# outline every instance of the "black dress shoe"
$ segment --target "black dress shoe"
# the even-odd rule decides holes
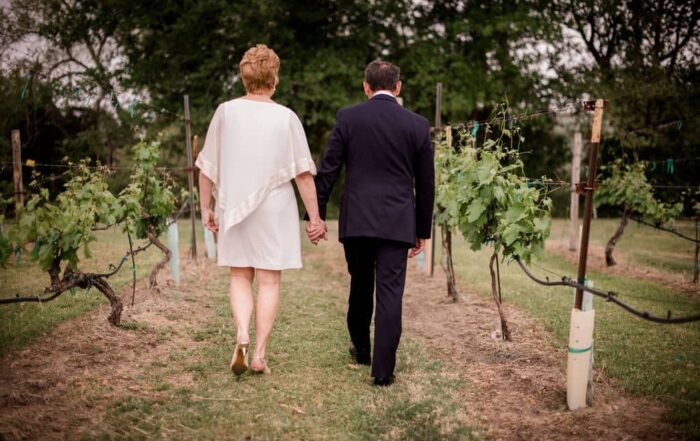
[[[351,344],[349,348],[349,352],[351,356],[355,359],[357,364],[366,365],[371,365],[371,355],[369,350],[359,351],[355,348],[355,346]]]
[[[395,381],[395,377],[396,376],[392,375],[389,377],[375,377],[374,381],[374,385],[376,386],[380,386],[384,387],[392,385]]]

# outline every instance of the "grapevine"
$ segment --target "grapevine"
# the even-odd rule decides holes
[[[123,208],[124,219],[122,230],[126,233],[134,235],[139,239],[147,239],[163,252],[164,257],[153,269],[149,277],[149,288],[157,288],[157,274],[170,260],[171,252],[157,237],[166,229],[167,217],[171,215],[175,209],[174,182],[168,173],[157,169],[160,146],[158,142],[147,142],[143,140],[134,147],[134,166],[129,185],[119,194],[119,205]]]
[[[620,223],[614,234],[607,242],[605,250],[605,257],[607,266],[612,266],[616,264],[613,254],[614,249],[623,234],[630,217],[637,216],[648,222],[657,225],[665,224],[682,213],[683,203],[669,204],[658,201],[654,196],[653,187],[648,181],[644,173],[648,163],[641,161],[631,165],[625,165],[619,160],[610,165],[610,176],[601,182],[600,190],[596,193],[595,202],[597,206],[607,205],[623,208]]]
[[[542,251],[551,226],[551,201],[547,195],[547,179],[542,177],[536,186],[525,177],[519,147],[524,140],[518,127],[505,127],[506,106],[502,106],[493,122],[486,124],[481,143],[470,131],[460,130],[457,136],[457,147],[451,148],[440,142],[436,151],[436,163],[439,169],[436,187],[436,198],[439,209],[435,221],[449,228],[458,228],[473,250],[478,250],[489,243],[493,250],[489,265],[492,278],[492,294],[500,316],[502,339],[509,340],[510,336],[505,315],[501,307],[500,287],[496,282],[496,277],[499,253],[503,259],[517,257],[528,264],[532,257]]]

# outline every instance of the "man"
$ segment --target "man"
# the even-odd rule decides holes
[[[388,62],[377,60],[365,67],[364,90],[370,101],[338,110],[336,122],[315,180],[321,217],[325,219],[327,201],[343,165],[346,169],[346,180],[340,209],[339,238],[343,244],[351,282],[347,323],[351,341],[350,352],[360,364],[372,365],[371,373],[376,386],[387,386],[393,383],[397,349],[401,334],[402,299],[406,277],[407,257],[414,257],[423,250],[425,239],[430,238],[434,195],[434,156],[427,119],[403,108],[396,101],[401,89],[400,68]],[[374,353],[371,358],[370,327],[373,311],[375,284],[376,288],[376,303]],[[310,239],[316,243],[321,237],[310,232]]]

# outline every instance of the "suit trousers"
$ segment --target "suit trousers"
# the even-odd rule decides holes
[[[370,327],[374,306],[374,294],[376,285],[376,303],[374,348],[371,373],[374,378],[388,378],[393,374],[396,363],[396,355],[402,331],[402,299],[405,285],[407,262],[407,255],[410,245],[400,242],[374,238],[354,237],[343,239],[345,255],[351,279],[347,324],[352,343],[359,352],[370,352]]]

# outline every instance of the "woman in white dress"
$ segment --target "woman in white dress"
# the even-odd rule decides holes
[[[217,252],[219,265],[230,268],[230,305],[237,328],[237,342],[231,362],[232,371],[238,375],[248,370],[249,327],[254,305],[252,283],[257,278],[257,298],[255,328],[256,342],[250,369],[259,373],[270,373],[266,360],[266,346],[278,311],[281,270],[302,267],[298,209],[291,179],[295,181],[310,219],[306,229],[313,244],[325,237],[325,225],[320,219],[313,176],[316,172],[301,122],[292,110],[276,103],[271,98],[277,85],[280,61],[276,53],[262,44],[246,51],[240,63],[240,73],[247,95],[219,104],[211,121],[202,150],[195,163],[201,172],[199,180],[202,220],[207,228],[218,234]],[[212,196],[216,207],[212,209]]]

